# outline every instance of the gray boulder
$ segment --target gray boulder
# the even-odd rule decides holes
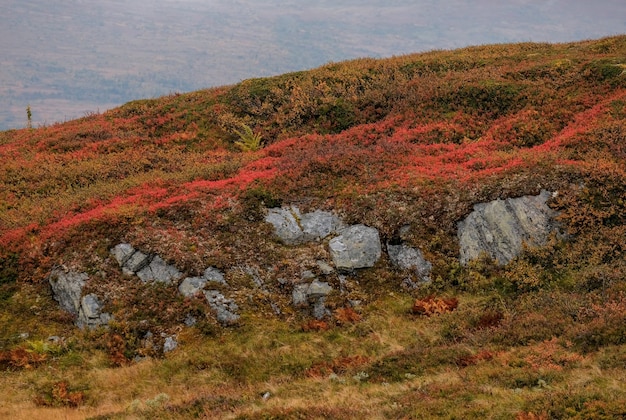
[[[178,347],[178,343],[175,337],[176,336],[166,336],[164,341],[163,348],[163,353],[167,353],[172,351],[176,349]]]
[[[362,225],[353,225],[340,231],[340,236],[333,238],[329,243],[330,253],[336,268],[340,270],[349,271],[360,268],[373,267],[381,256],[381,246],[379,234],[376,229]]]
[[[126,274],[134,274],[140,271],[149,265],[151,260],[149,255],[144,253],[140,251],[135,251],[124,263],[122,267]]]
[[[332,213],[319,210],[313,212],[302,214],[296,206],[292,206],[288,208],[277,208],[269,209],[265,221],[273,225],[275,233],[282,242],[288,245],[295,245],[313,241],[318,241],[328,236],[342,227],[342,223],[340,219]]]
[[[204,292],[209,305],[216,313],[217,320],[223,325],[231,325],[235,323],[239,320],[240,316],[236,313],[239,308],[233,300],[227,298],[217,290],[209,290]]]
[[[135,249],[132,245],[125,243],[121,243],[112,248],[110,252],[115,258],[125,275],[137,275],[144,283],[151,282],[159,282],[169,284],[180,279],[183,274],[175,267],[166,263],[162,258],[157,255],[151,255]]]
[[[485,253],[502,265],[506,264],[519,255],[525,243],[531,246],[539,246],[545,244],[550,234],[557,230],[557,224],[555,220],[556,212],[548,207],[546,203],[552,194],[547,191],[542,191],[539,195],[497,200],[487,203],[476,204],[473,211],[463,220],[458,223],[458,235],[460,247],[460,263],[465,264]]]
[[[304,241],[308,242],[321,240],[343,227],[343,224],[339,218],[332,213],[319,210],[307,213],[305,213],[300,220],[300,226],[303,233]]]
[[[182,274],[176,267],[169,265],[161,258],[157,255],[151,260],[149,264],[137,272],[136,273],[139,278],[145,283],[150,282],[155,282],[169,284],[181,278]]]
[[[224,275],[219,269],[213,267],[209,267],[204,271],[203,276],[207,281],[219,283],[225,285],[227,284],[225,280]]]
[[[310,301],[314,301],[319,299],[324,298],[332,291],[332,287],[326,282],[321,282],[316,279],[308,286],[307,291],[307,299]]]
[[[54,298],[62,308],[76,316],[76,325],[81,328],[94,328],[108,323],[111,318],[110,314],[102,312],[102,305],[94,293],[82,296],[82,292],[88,278],[87,273],[80,273],[69,271],[63,268],[55,268],[51,273],[48,279],[52,289]]]
[[[391,261],[394,266],[403,270],[409,270],[415,272],[420,281],[425,282],[430,282],[430,277],[429,276],[432,269],[432,265],[429,261],[425,260],[421,251],[404,244],[396,245],[387,244],[388,253]]]
[[[112,318],[110,314],[102,312],[102,305],[101,303],[95,294],[88,294],[82,297],[78,317],[76,323],[78,327],[82,328],[86,327],[90,329],[96,328],[103,325],[107,325]]]
[[[209,267],[204,272],[202,277],[187,277],[181,282],[178,288],[179,292],[186,297],[194,296],[198,292],[203,290],[209,282],[212,282],[225,285],[227,284],[225,280],[224,275],[221,271],[213,267]]]
[[[308,303],[308,297],[307,293],[309,288],[309,284],[298,284],[293,287],[292,293],[292,301],[293,305],[297,307],[305,305]]]
[[[300,225],[299,221],[301,217],[300,211],[297,207],[293,206],[289,208],[277,208],[269,209],[265,221],[273,225],[276,236],[284,243],[288,245],[295,245],[303,242],[304,234]]]
[[[63,309],[77,316],[81,305],[81,300],[82,290],[88,278],[87,273],[79,273],[67,270],[63,267],[54,268],[48,278],[52,289],[54,298]]]
[[[190,297],[194,296],[198,292],[202,291],[208,282],[206,278],[202,277],[187,277],[182,281],[178,287],[179,293],[185,297]]]
[[[123,267],[130,258],[136,251],[132,245],[125,243],[120,243],[110,250],[110,252],[114,257],[120,266]]]

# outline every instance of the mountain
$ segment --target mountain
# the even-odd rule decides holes
[[[152,98],[167,94],[234,83],[250,77],[266,76],[315,67],[325,63],[359,57],[380,57],[443,48],[447,49],[479,44],[531,41],[565,42],[599,37],[626,32],[626,4],[620,0],[604,0],[595,3],[554,0],[536,3],[525,0],[510,0],[506,3],[483,0],[472,3],[460,0],[441,2],[429,0],[362,0],[319,1],[247,0],[214,1],[190,0],[159,0],[88,2],[81,0],[68,0],[53,3],[43,0],[5,0],[0,3],[0,48],[2,52],[0,78],[0,130],[25,127],[26,107],[30,105],[34,126],[73,119],[91,112],[104,111],[136,98]]]
[[[615,418],[625,415],[624,371],[626,299],[624,239],[626,232],[626,35],[567,44],[503,44],[329,64],[315,69],[132,103],[60,124],[0,132],[0,319],[1,415],[12,418],[194,418],[500,418]],[[472,244],[502,244],[508,252],[468,251],[464,237]],[[515,232],[523,234],[510,254]]]

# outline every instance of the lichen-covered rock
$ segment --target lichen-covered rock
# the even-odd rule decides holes
[[[458,223],[458,235],[460,247],[460,263],[465,264],[485,253],[502,265],[506,264],[520,254],[524,242],[531,246],[544,245],[551,233],[558,229],[555,220],[556,212],[548,207],[546,203],[552,194],[547,191],[542,191],[539,195],[497,200],[487,203],[476,204],[473,211],[463,220]]]
[[[103,306],[95,294],[88,294],[82,297],[78,317],[76,323],[78,327],[82,328],[86,327],[92,329],[103,325],[107,325],[112,318],[110,314],[102,312],[102,306]]]
[[[209,290],[204,292],[206,299],[210,306],[216,313],[217,320],[223,325],[231,325],[237,322],[240,317],[237,313],[239,308],[233,300],[227,298],[217,290]]]
[[[342,221],[332,213],[319,210],[312,212],[303,214],[300,220],[300,226],[303,232],[304,241],[308,242],[311,241],[318,241],[327,237],[327,236],[343,227]]]
[[[284,243],[288,245],[295,245],[313,241],[318,241],[337,231],[343,225],[340,219],[332,213],[319,210],[313,212],[302,214],[296,206],[292,206],[287,208],[277,208],[269,209],[265,221],[273,225],[276,236]]]
[[[418,249],[413,248],[405,244],[396,245],[388,244],[387,248],[390,259],[393,265],[403,270],[409,270],[415,272],[415,273],[421,282],[430,282],[430,277],[429,276],[432,269],[432,264],[424,258],[422,252]]]
[[[227,284],[225,280],[224,274],[218,269],[214,267],[209,267],[204,271],[203,276],[206,280],[210,282],[214,282],[225,285]]]
[[[292,294],[292,301],[293,305],[297,307],[302,306],[308,304],[308,297],[307,292],[310,284],[298,284],[293,287]]]
[[[302,243],[304,238],[304,234],[299,223],[301,216],[299,209],[294,206],[287,208],[273,208],[268,211],[265,221],[273,225],[276,236],[284,243],[288,245],[294,245]]]
[[[81,303],[81,297],[83,288],[88,278],[88,274],[70,271],[58,266],[51,272],[48,279],[52,289],[54,298],[63,309],[75,315],[78,315]]]
[[[150,282],[155,282],[169,284],[176,281],[182,277],[182,273],[175,267],[166,263],[164,260],[157,255],[151,260],[149,264],[137,272],[136,273],[139,278],[145,283]]]
[[[368,227],[364,225],[353,225],[340,231],[340,235],[332,239],[329,244],[330,253],[336,268],[340,270],[350,271],[355,269],[362,268],[373,267],[381,256],[381,246],[379,232],[374,228]]]
[[[332,287],[326,282],[321,282],[316,279],[308,286],[307,291],[307,299],[310,301],[325,297],[332,291]]]
[[[82,296],[83,289],[88,279],[88,275],[84,273],[73,272],[60,267],[54,269],[49,276],[48,280],[52,288],[54,298],[62,308],[76,316],[75,324],[81,328],[87,327],[92,328],[107,324],[111,318],[110,314],[102,312],[102,305],[94,293]]]
[[[178,287],[179,293],[185,297],[190,297],[194,296],[198,292],[202,291],[208,282],[205,277],[187,277],[182,281]]]
[[[129,274],[134,274],[140,271],[144,268],[150,264],[151,260],[150,255],[144,253],[136,250],[123,264],[122,268],[128,270],[124,273]]]

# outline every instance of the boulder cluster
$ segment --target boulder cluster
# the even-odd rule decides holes
[[[397,238],[383,246],[377,229],[361,224],[347,225],[332,212],[318,210],[303,214],[295,205],[283,208],[268,209],[265,221],[272,225],[276,238],[286,246],[294,247],[313,242],[323,243],[328,252],[329,260],[317,262],[320,275],[327,276],[336,272],[342,285],[346,274],[373,267],[379,262],[385,249],[392,267],[406,273],[408,285],[413,288],[418,287],[420,283],[429,282],[432,265],[420,250]],[[506,264],[520,254],[524,245],[543,245],[552,232],[558,231],[555,212],[546,205],[551,193],[543,190],[539,195],[522,197],[477,204],[468,216],[458,222],[459,259],[462,265],[483,255],[488,255],[500,264]],[[228,287],[225,273],[214,267],[207,267],[201,276],[186,277],[176,266],[169,264],[158,255],[144,252],[127,243],[120,243],[111,249],[110,253],[126,276],[138,278],[143,284],[160,283],[176,286],[183,297],[203,296],[219,323],[225,326],[236,324],[240,318],[238,304],[220,291]],[[82,328],[93,328],[107,324],[113,318],[104,309],[103,301],[93,293],[83,295],[83,289],[90,278],[87,274],[71,271],[63,267],[57,267],[50,273],[49,280],[55,298],[64,309],[76,316],[76,325]],[[329,282],[319,278],[311,270],[304,270],[299,278],[291,282],[281,280],[283,285],[289,285],[293,305],[319,320],[330,314],[326,306],[327,297],[335,291]],[[265,293],[269,293],[260,274],[248,266],[247,271],[257,286]],[[168,349],[176,348],[174,337],[166,339]],[[190,318],[189,326],[196,322]],[[281,308],[275,307],[276,314]]]

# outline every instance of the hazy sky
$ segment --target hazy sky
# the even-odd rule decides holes
[[[272,75],[315,67],[329,62],[361,57],[382,57],[439,49],[449,49],[478,44],[534,41],[539,42],[567,42],[626,33],[626,1],[622,0],[515,0],[507,1],[485,0],[325,0],[319,1],[227,0],[1,0],[0,8],[0,128],[25,126],[25,107],[30,104],[36,122],[45,123],[82,116],[86,111],[103,110],[127,101],[239,82],[246,78]]]

